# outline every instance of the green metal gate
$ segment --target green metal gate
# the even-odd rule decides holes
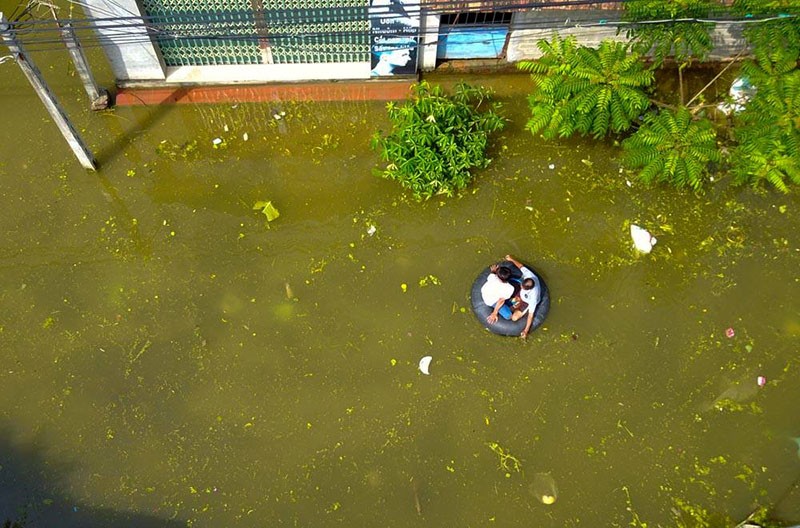
[[[334,0],[141,0],[151,32],[160,48],[167,66],[228,65],[361,62],[369,60],[369,23],[367,13],[367,0],[338,1]]]

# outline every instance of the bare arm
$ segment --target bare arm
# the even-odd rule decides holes
[[[523,264],[510,255],[505,255],[505,260],[513,263],[517,268],[521,269],[523,266]]]
[[[496,304],[491,314],[487,317],[487,321],[489,324],[493,324],[497,322],[498,318],[498,312],[502,307],[506,299],[500,298]]]
[[[535,315],[535,307],[534,309],[529,310],[525,328],[520,335],[524,340],[526,338],[529,332],[533,322]]]

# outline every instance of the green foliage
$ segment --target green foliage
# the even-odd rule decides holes
[[[752,49],[757,62],[763,65],[767,62],[778,64],[796,64],[800,55],[800,4],[795,0],[735,0],[732,9],[737,15],[747,18],[760,19],[760,22],[753,22],[745,25],[744,34]]]
[[[483,87],[473,87],[463,83],[457,85],[453,95],[449,96],[438,86],[432,86],[424,81],[413,86],[413,99],[402,105],[387,103],[388,114],[394,130],[384,138],[379,131],[372,138],[372,148],[381,150],[382,159],[389,163],[380,175],[397,181],[404,187],[410,190],[416,199],[427,199],[438,194],[453,195],[456,191],[464,189],[472,179],[471,168],[485,168],[492,161],[486,154],[490,134],[503,128],[506,122],[499,114],[499,103],[491,102],[491,92]]]
[[[266,217],[268,222],[271,222],[276,219],[280,216],[279,212],[272,203],[271,201],[258,201],[253,205],[253,210],[258,210],[262,212]]]
[[[765,181],[781,192],[788,193],[790,184],[800,184],[800,71],[796,68],[800,54],[800,5],[794,0],[735,0],[732,10],[739,15],[761,20],[747,25],[744,34],[751,46],[753,58],[743,64],[741,73],[757,90],[743,112],[736,116],[734,131],[737,143],[731,155],[731,172],[736,183],[757,186]]]
[[[757,63],[749,62],[743,66],[743,72],[756,87],[756,92],[742,113],[736,117],[735,137],[738,143],[731,156],[731,170],[736,183],[757,186],[765,181],[783,193],[789,192],[789,184],[800,185],[800,70],[795,68],[788,72],[780,73],[785,67],[768,64],[763,67]]]
[[[629,52],[627,45],[609,40],[603,41],[598,49],[577,46],[575,37],[562,39],[556,35],[550,42],[543,40],[537,43],[543,55],[538,60],[521,62],[517,65],[521,70],[530,72],[537,89],[529,97],[531,117],[526,126],[534,135],[540,134],[545,138],[568,137],[577,132],[583,135],[590,134],[597,138],[603,137],[610,132],[619,133],[630,128],[634,120],[651,105],[645,89],[652,85],[654,78],[653,73],[646,69],[638,54]]]
[[[672,57],[679,63],[686,65],[695,59],[704,60],[714,46],[710,34],[713,24],[685,19],[708,18],[713,9],[717,9],[721,6],[712,0],[638,0],[634,2],[624,2],[624,19],[633,23],[626,32],[628,37],[633,41],[633,49],[643,55],[647,54],[652,55],[655,66],[659,66],[667,57]]]
[[[716,133],[709,119],[694,119],[690,111],[685,107],[680,107],[676,110],[663,109],[656,113],[646,114],[643,127],[621,143],[624,150],[622,161],[630,169],[641,169],[639,176],[644,182],[667,182],[680,188],[688,186],[696,190],[701,187],[707,174],[709,162],[719,161],[721,157],[716,145]]]
[[[672,511],[675,515],[675,523],[678,528],[711,528],[710,514],[708,510],[699,505],[693,504],[678,497],[672,497],[674,506]]]

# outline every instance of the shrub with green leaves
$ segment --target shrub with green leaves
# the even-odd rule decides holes
[[[734,134],[737,144],[730,156],[731,170],[735,183],[757,186],[766,181],[781,192],[788,192],[790,184],[800,184],[800,71],[797,66],[800,55],[800,24],[796,21],[800,13],[800,5],[794,0],[735,0],[733,9],[738,15],[762,20],[748,25],[743,32],[751,47],[753,57],[742,65],[741,73],[757,90],[742,112],[735,116]]]
[[[756,92],[743,111],[736,117],[734,130],[737,144],[731,155],[731,170],[735,183],[756,186],[766,181],[784,194],[789,191],[789,184],[800,185],[800,71],[792,64],[785,62],[781,64],[748,62],[743,65],[742,72],[756,88]]]
[[[639,176],[645,183],[666,182],[680,188],[688,186],[696,190],[701,188],[708,171],[709,162],[718,162],[721,158],[716,142],[716,133],[711,122],[707,118],[695,119],[686,107],[680,107],[676,110],[662,109],[656,113],[650,113],[645,116],[643,125],[633,134],[622,142],[623,152],[622,163],[630,169],[640,169]]]
[[[382,159],[389,163],[379,175],[397,181],[418,199],[426,199],[439,194],[450,196],[466,187],[472,179],[471,169],[487,167],[491,160],[487,155],[490,134],[503,128],[506,122],[499,114],[499,103],[491,101],[491,91],[482,87],[475,87],[462,83],[456,86],[453,96],[447,95],[442,88],[423,81],[413,86],[413,100],[400,105],[391,102],[387,104],[388,115],[394,130],[385,138],[379,131],[373,136],[372,147],[380,150]]]
[[[521,70],[530,72],[537,89],[528,97],[532,116],[526,127],[535,135],[540,134],[546,139],[571,136],[576,133],[583,135],[590,134],[596,138],[603,137],[610,132],[619,133],[630,128],[634,120],[644,112],[651,104],[645,89],[652,85],[654,78],[653,73],[647,69],[637,53],[629,53],[626,44],[608,40],[603,41],[598,49],[577,45],[575,37],[561,38],[555,35],[551,41],[539,41],[538,46],[543,55],[538,60],[521,62],[517,65]]]
[[[745,25],[743,34],[755,52],[769,53],[777,59],[781,54],[794,55],[796,61],[800,50],[800,24],[797,19],[800,15],[800,4],[795,0],[734,0],[732,11],[739,16],[751,19],[751,23]]]
[[[666,58],[671,57],[677,62],[685,66],[693,60],[704,60],[713,48],[713,44],[710,33],[714,24],[694,21],[693,19],[707,19],[713,11],[722,8],[721,4],[712,0],[638,0],[623,3],[625,20],[633,23],[626,31],[627,35],[633,42],[633,49],[642,54],[651,55],[657,68]]]

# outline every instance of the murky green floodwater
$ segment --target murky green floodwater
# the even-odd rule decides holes
[[[625,183],[613,146],[580,141],[542,143],[524,132],[526,76],[479,78],[499,90],[511,124],[497,140],[495,161],[463,198],[417,204],[407,200],[396,185],[371,175],[378,156],[368,148],[370,134],[387,123],[381,103],[283,104],[122,108],[93,115],[64,63],[46,70],[103,165],[99,174],[82,172],[13,64],[5,63],[0,93],[4,130],[0,150],[0,284],[2,516],[26,510],[36,526],[548,526],[693,526],[680,506],[739,521],[761,503],[781,519],[800,521],[798,438],[800,303],[800,199],[719,184],[702,195]],[[470,283],[483,267],[510,252],[537,267],[551,287],[553,302],[548,322],[527,341],[497,337],[483,330],[468,309]],[[627,230],[632,222],[648,227],[659,240],[650,256],[634,255]],[[270,199],[282,215],[270,225],[252,205]],[[417,361],[432,355],[431,376],[418,372]],[[193,140],[198,148],[185,156],[175,147]],[[213,139],[222,138],[227,148],[212,149]]]

